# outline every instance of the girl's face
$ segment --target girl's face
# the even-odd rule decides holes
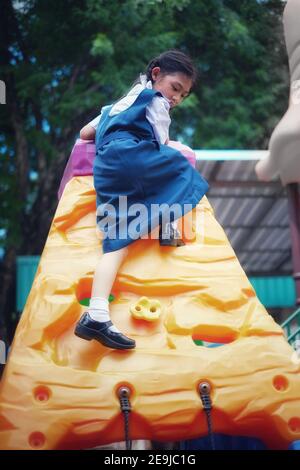
[[[189,95],[192,84],[192,80],[186,75],[184,73],[178,72],[171,74],[162,74],[159,67],[154,67],[152,70],[153,88],[162,93],[168,100],[171,108],[176,106],[181,103],[184,98]]]

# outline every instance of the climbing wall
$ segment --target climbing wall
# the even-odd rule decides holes
[[[97,260],[102,256],[101,237],[95,226],[95,195],[92,176],[73,176],[66,185],[56,212],[31,291],[17,330],[6,369],[0,385],[0,449],[82,449],[117,441],[124,440],[123,420],[117,394],[119,387],[125,385],[131,390],[131,435],[132,439],[183,440],[207,434],[206,420],[198,391],[198,384],[205,381],[211,385],[213,405],[212,414],[215,432],[260,438],[269,448],[284,449],[294,440],[300,439],[300,366],[280,328],[262,306],[238,261],[235,254],[206,197],[193,209],[193,220],[183,220],[190,234],[185,246],[179,248],[161,247],[156,239],[139,239],[129,247],[129,256],[120,269],[112,290],[113,297],[110,305],[112,320],[122,332],[135,339],[138,347],[131,351],[111,350],[94,341],[88,342],[74,336],[74,327],[84,310],[80,302],[90,296],[93,274]],[[209,347],[211,343],[219,343],[219,347]]]

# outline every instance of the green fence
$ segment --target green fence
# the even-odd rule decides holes
[[[18,256],[17,259],[17,267],[16,284],[17,282],[16,291],[16,308],[18,312],[22,311],[24,307],[34,279],[37,269],[40,258],[39,256]]]
[[[291,315],[289,317],[285,322],[280,325],[284,329],[288,342],[295,347],[295,349],[300,350],[300,309],[298,309]]]
[[[296,301],[296,292],[294,279],[290,276],[272,276],[270,277],[250,277],[249,280],[254,288],[259,299],[264,306],[268,308],[282,308],[295,307]]]

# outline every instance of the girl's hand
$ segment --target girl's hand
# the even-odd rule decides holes
[[[80,138],[83,140],[95,140],[96,131],[95,128],[88,124],[82,128],[80,132]]]

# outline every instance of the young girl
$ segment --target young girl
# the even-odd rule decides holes
[[[168,208],[173,205],[179,206],[182,213],[173,216],[167,230],[160,230],[160,245],[180,246],[184,243],[178,239],[179,233],[172,222],[196,206],[208,189],[208,184],[180,152],[168,146],[170,118],[169,111],[180,103],[190,92],[196,78],[196,71],[189,57],[177,50],[172,50],[163,53],[149,63],[145,75],[141,75],[140,82],[133,87],[126,96],[113,105],[103,107],[101,114],[82,129],[80,135],[82,139],[96,139],[96,155],[94,165],[94,184],[97,196],[97,219],[105,236],[103,240],[103,255],[96,266],[89,309],[76,325],[75,335],[87,340],[95,339],[107,347],[118,349],[131,349],[135,347],[135,341],[123,335],[110,321],[108,298],[118,270],[128,252],[128,246],[138,238],[150,232],[161,223],[162,216],[156,217],[150,209],[158,204]],[[137,204],[142,205],[146,210],[139,225],[140,229],[137,237],[125,231],[133,220],[131,210]],[[120,202],[120,198],[126,198],[126,206]],[[104,213],[108,213],[108,217],[104,217]]]

